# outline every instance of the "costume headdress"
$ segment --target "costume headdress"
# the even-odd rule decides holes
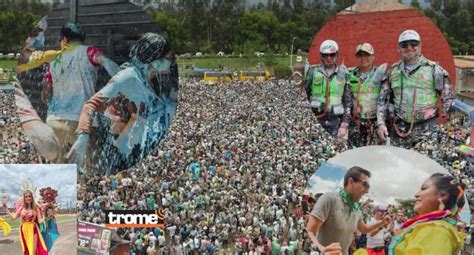
[[[34,197],[36,192],[36,188],[33,184],[29,178],[28,178],[21,184],[20,189],[20,197],[21,197],[15,204],[15,211],[19,212],[18,211],[24,206],[23,196],[24,198],[24,193],[28,191],[31,192],[32,196],[32,202],[34,206],[36,204],[35,199]]]
[[[32,182],[31,182],[29,178],[27,178],[22,184],[20,187],[20,191],[22,196],[26,191],[30,191],[32,194],[34,196],[36,192],[36,186],[35,188]]]
[[[58,196],[58,191],[50,187],[46,187],[48,188],[44,188],[40,189],[40,195],[42,198],[43,202],[50,204],[55,204],[56,202],[55,198]]]

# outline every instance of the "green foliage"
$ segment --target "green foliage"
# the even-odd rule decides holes
[[[315,35],[329,19],[339,11],[344,9],[353,4],[356,0],[335,0],[336,5],[332,8],[322,1],[287,0],[277,1],[269,0],[265,3],[260,3],[249,10],[245,9],[246,0],[180,0],[175,4],[161,3],[158,9],[148,9],[150,14],[164,30],[174,46],[174,50],[179,54],[201,52],[212,54],[222,51],[226,54],[238,54],[254,55],[255,51],[266,52],[267,57],[270,52],[282,54],[286,53],[290,54],[292,41],[294,36],[294,53],[298,48],[307,51]],[[431,9],[420,9],[420,0],[412,0],[411,4],[430,17],[445,35],[451,47],[454,54],[474,54],[474,1],[468,0],[431,0]],[[38,0],[16,0],[14,1],[0,1],[0,52],[18,52],[21,48],[27,34],[34,24],[51,10],[51,4],[45,4]],[[52,5],[57,6],[60,0],[53,0]],[[156,3],[156,0],[146,0],[150,3]]]
[[[452,0],[432,0],[432,8],[424,10],[425,15],[431,18],[436,25],[438,26],[445,36],[454,55],[474,54],[474,1]]]
[[[354,4],[355,4],[356,1],[354,0],[335,0],[336,6],[336,10],[337,12],[341,11],[350,6]]]
[[[50,10],[51,6],[47,4],[44,4],[37,0],[30,1],[26,0],[19,0],[17,1],[0,1],[0,52],[6,53],[13,52],[19,52],[27,35],[29,30]]]
[[[275,56],[271,51],[270,53],[266,54],[264,58],[264,63],[266,67],[270,68],[278,64],[278,63]]]
[[[162,4],[158,9],[149,11],[156,21],[160,24],[174,44],[177,53],[194,52],[200,51],[212,54],[221,51],[227,54],[233,53],[237,55],[241,53],[249,55],[257,51],[261,52],[290,53],[292,38],[295,37],[294,50],[299,48],[307,50],[315,34],[335,12],[317,1],[306,3],[302,0],[284,0],[280,4],[275,1],[268,1],[267,5],[261,4],[255,6],[249,10],[244,9],[246,1],[242,0],[233,1],[229,0],[203,1],[193,0],[183,0],[176,5]]]
[[[410,5],[413,7],[414,7],[418,9],[422,8],[421,7],[420,4],[418,0],[412,0]]]
[[[288,78],[292,75],[292,71],[288,66],[279,64],[273,67],[273,74],[278,78]]]
[[[415,199],[409,198],[407,199],[396,199],[396,201],[398,204],[397,209],[399,210],[396,210],[405,213],[403,214],[409,218],[411,218],[415,216],[415,214],[413,210],[415,203]]]

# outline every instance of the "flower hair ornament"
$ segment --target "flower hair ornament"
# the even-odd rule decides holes
[[[48,188],[44,188],[40,189],[40,195],[42,198],[43,202],[50,204],[55,204],[56,202],[56,198],[58,195],[58,191],[50,187],[46,187]]]

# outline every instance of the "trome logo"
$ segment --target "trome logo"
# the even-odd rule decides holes
[[[104,210],[106,217],[106,222],[105,226],[111,228],[129,228],[133,227],[150,228],[164,228],[164,216],[162,210],[159,210]]]

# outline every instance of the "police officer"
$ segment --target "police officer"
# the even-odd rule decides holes
[[[353,96],[352,122],[353,128],[351,128],[349,139],[350,144],[356,147],[365,146],[373,143],[376,130],[376,119],[377,101],[381,88],[381,82],[385,75],[385,64],[378,68],[374,65],[375,53],[373,46],[368,43],[358,44],[355,51],[357,66],[350,69],[350,85]]]
[[[348,135],[347,128],[350,122],[351,98],[348,80],[348,69],[343,65],[337,65],[336,63],[339,51],[339,48],[336,42],[332,40],[324,40],[320,46],[320,51],[321,65],[311,66],[307,73],[305,85],[305,89],[313,111],[324,129],[334,136],[345,137]]]
[[[427,134],[437,125],[436,118],[441,122],[446,121],[448,112],[451,106],[453,100],[452,89],[447,72],[440,66],[436,63],[425,58],[421,53],[422,46],[419,34],[413,30],[406,30],[400,34],[398,42],[398,50],[401,57],[400,61],[392,65],[388,80],[383,84],[377,107],[377,116],[378,134],[381,139],[385,140],[388,135],[387,124],[391,127],[390,132],[396,145],[397,144],[406,147],[412,147],[423,134]],[[436,102],[441,99],[442,107],[437,108]]]

